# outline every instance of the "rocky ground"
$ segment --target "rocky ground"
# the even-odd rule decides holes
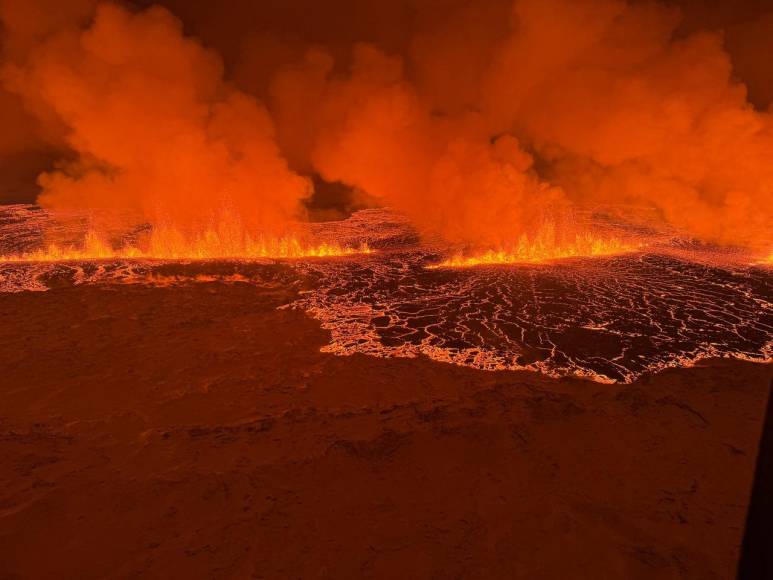
[[[94,285],[0,295],[0,578],[403,578],[407,579],[584,578],[732,578],[737,562],[760,432],[773,366],[726,360],[703,361],[697,367],[644,376],[631,385],[607,385],[576,379],[554,379],[528,372],[487,372],[416,358],[339,357],[319,352],[330,336],[302,311],[276,308],[293,300],[293,291],[282,286],[200,281],[182,285]]]

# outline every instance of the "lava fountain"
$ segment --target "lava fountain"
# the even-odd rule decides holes
[[[536,236],[531,238],[525,234],[521,235],[517,243],[503,248],[468,253],[458,252],[429,268],[463,268],[479,266],[517,264],[538,264],[573,258],[614,256],[638,251],[645,247],[643,243],[626,242],[619,238],[599,236],[589,233],[575,235],[573,239],[562,243],[557,240],[552,228],[545,228]]]
[[[317,243],[305,242],[296,236],[275,237],[251,236],[243,232],[225,231],[221,229],[210,229],[191,239],[181,234],[177,229],[153,229],[146,244],[114,246],[96,231],[87,232],[80,244],[64,245],[53,243],[32,251],[0,256],[0,262],[49,262],[103,260],[239,260],[317,258],[331,257],[370,253],[371,249],[364,243],[356,247],[342,245],[334,241]]]

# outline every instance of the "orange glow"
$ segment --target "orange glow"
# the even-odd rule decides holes
[[[227,232],[211,229],[191,239],[187,238],[172,227],[154,230],[145,244],[132,245],[128,244],[116,248],[95,232],[87,232],[81,245],[64,245],[50,244],[44,249],[7,256],[0,256],[0,262],[39,262],[122,259],[202,260],[211,259],[280,259],[319,258],[372,253],[371,249],[365,244],[355,247],[332,242],[307,243],[294,236],[253,238],[242,232]]]
[[[773,266],[773,250],[771,250],[771,252],[766,256],[761,258],[755,262],[753,263],[756,265]]]
[[[492,249],[467,255],[460,252],[437,264],[429,268],[461,268],[488,265],[517,264],[521,263],[536,264],[571,258],[611,256],[638,251],[642,248],[643,244],[628,243],[616,238],[602,238],[588,234],[576,235],[574,239],[567,243],[556,243],[555,238],[548,228],[532,239],[523,234],[516,245],[506,248]]]

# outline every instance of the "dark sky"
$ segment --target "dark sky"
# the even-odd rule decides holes
[[[448,9],[464,4],[470,0],[391,0],[387,2],[376,2],[372,0],[263,0],[256,2],[249,0],[163,0],[159,2],[135,0],[134,5],[163,4],[184,21],[186,30],[217,50],[238,76],[238,66],[248,47],[271,39],[275,52],[281,46],[287,52],[274,57],[290,56],[292,46],[322,44],[344,59],[352,43],[360,41],[374,42],[391,52],[404,52],[414,32],[428,26]],[[665,3],[679,6],[683,13],[682,31],[688,33],[703,29],[724,30],[727,48],[733,57],[737,72],[749,86],[751,99],[757,106],[767,106],[773,99],[773,4],[768,0],[672,0]],[[505,11],[509,3],[504,0],[500,4]],[[272,59],[266,56],[266,66]]]

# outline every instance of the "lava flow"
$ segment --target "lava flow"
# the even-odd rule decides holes
[[[526,235],[521,236],[518,243],[505,249],[490,250],[469,254],[457,253],[437,264],[427,267],[432,268],[461,268],[490,265],[523,264],[537,264],[572,258],[611,256],[635,252],[642,249],[643,244],[628,243],[616,238],[606,238],[596,237],[590,234],[577,235],[571,243],[560,244],[555,241],[554,236],[542,234],[531,241]]]
[[[641,241],[635,252],[489,268],[459,268],[430,266],[442,261],[442,250],[421,244],[398,243],[371,259],[300,265],[300,270],[313,279],[315,288],[294,303],[317,319],[331,332],[331,342],[322,350],[340,355],[360,353],[382,357],[426,357],[443,362],[489,370],[530,370],[556,377],[575,375],[601,382],[632,382],[642,375],[671,367],[686,367],[706,357],[727,357],[763,362],[773,357],[773,296],[768,268],[751,266],[734,256],[717,255],[713,250],[681,240],[655,236]],[[367,218],[375,231],[384,215],[355,216],[359,222]],[[634,239],[622,224],[619,239]]]
[[[366,243],[356,247],[343,246],[335,242],[322,242],[315,245],[307,244],[294,237],[258,237],[254,239],[245,234],[225,239],[212,230],[190,241],[171,230],[154,233],[147,249],[129,245],[115,248],[94,232],[86,233],[82,244],[72,246],[48,245],[44,248],[25,253],[0,256],[0,262],[47,262],[101,260],[151,259],[156,260],[206,260],[239,259],[243,260],[262,259],[286,259],[331,257],[371,253]]]
[[[49,262],[107,260],[212,260],[235,259],[239,260],[319,258],[371,253],[367,243],[351,244],[340,242],[334,238],[318,240],[306,234],[279,236],[250,236],[239,223],[230,223],[225,220],[197,235],[187,236],[174,227],[166,226],[157,227],[134,234],[123,232],[118,243],[111,243],[108,236],[91,229],[82,234],[78,232],[78,222],[69,224],[70,231],[58,234],[68,238],[79,237],[81,241],[46,242],[45,237],[56,231],[57,220],[50,215],[39,238],[30,243],[31,247],[0,255],[0,262]],[[4,239],[25,239],[25,235],[9,227]],[[11,206],[4,221],[10,221],[13,210]],[[16,209],[23,215],[27,213],[27,208]]]
[[[631,382],[642,374],[673,366],[688,366],[709,355],[766,362],[773,354],[773,295],[767,266],[749,266],[742,256],[718,254],[715,249],[667,235],[643,234],[642,229],[592,214],[583,219],[583,229],[599,232],[600,246],[586,236],[574,251],[551,252],[543,237],[542,256],[526,251],[511,254],[520,267],[464,268],[473,261],[458,262],[445,244],[422,241],[406,218],[386,210],[361,210],[345,221],[308,224],[302,235],[313,240],[335,240],[334,248],[347,258],[338,260],[291,260],[278,271],[261,260],[246,261],[243,246],[239,259],[229,259],[221,244],[204,256],[222,259],[179,263],[135,259],[143,254],[113,252],[95,237],[94,246],[62,260],[40,261],[58,254],[34,253],[44,231],[73,237],[72,225],[64,229],[49,213],[26,205],[0,210],[0,251],[41,259],[0,263],[0,291],[46,290],[61,286],[104,283],[182,284],[202,282],[265,284],[280,275],[284,287],[300,284],[308,289],[291,304],[319,320],[332,336],[323,350],[340,355],[359,353],[382,357],[428,357],[438,361],[488,370],[530,370],[553,376],[577,375],[603,382]],[[323,254],[289,244],[274,248],[259,246],[260,256],[312,258]],[[153,256],[203,257],[174,250],[157,251]],[[95,255],[105,260],[81,260]]]

